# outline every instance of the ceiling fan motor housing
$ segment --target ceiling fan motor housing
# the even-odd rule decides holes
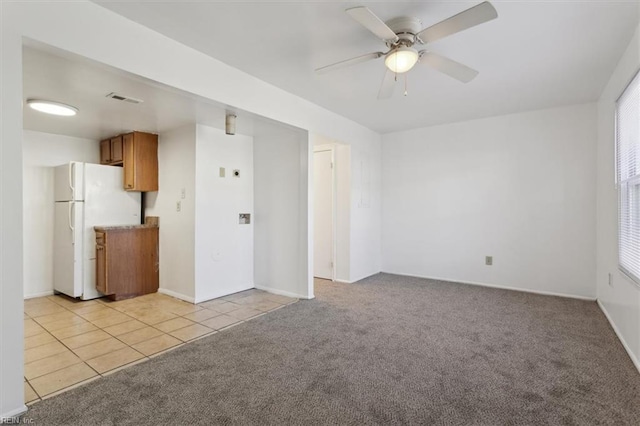
[[[388,42],[388,47],[395,47],[401,45],[411,47],[416,41],[416,34],[422,30],[422,23],[420,19],[413,17],[399,17],[387,21],[386,24],[398,37],[399,41],[389,44]]]

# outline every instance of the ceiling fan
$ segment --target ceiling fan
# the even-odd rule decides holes
[[[378,99],[385,99],[391,97],[397,78],[397,74],[402,74],[413,68],[416,63],[422,63],[462,82],[466,83],[477,77],[478,71],[431,51],[425,50],[417,50],[414,45],[419,44],[424,45],[491,20],[497,18],[497,12],[490,2],[486,1],[479,4],[427,28],[422,29],[420,20],[414,17],[400,17],[384,22],[365,6],[346,9],[347,14],[383,41],[389,49],[385,52],[380,51],[359,56],[316,69],[316,73],[324,73],[370,60],[377,59],[384,56],[387,70],[378,94]]]

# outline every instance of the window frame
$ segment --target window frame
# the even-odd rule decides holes
[[[639,68],[625,85],[619,96],[615,99],[614,118],[614,181],[617,194],[616,224],[617,226],[617,259],[618,269],[621,275],[640,288],[640,276],[637,276],[626,268],[621,263],[621,219],[620,221],[623,191],[623,186],[626,188],[629,198],[631,198],[629,186],[640,186],[640,172],[633,177],[628,179],[624,183],[620,183],[618,169],[618,142],[619,110],[618,106],[619,102],[636,78],[640,78],[640,70]],[[638,82],[638,102],[640,105],[640,79]],[[638,220],[638,232],[640,232],[640,217]],[[637,146],[640,147],[640,139]],[[640,122],[640,115],[638,119]]]

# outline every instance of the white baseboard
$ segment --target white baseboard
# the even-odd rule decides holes
[[[604,314],[612,328],[628,354],[637,370],[640,372],[640,363],[633,352],[631,350],[629,346],[621,333],[609,314],[605,307],[598,298],[597,303],[601,310]]]
[[[195,299],[192,297],[190,297],[174,291],[162,288],[159,288],[158,291],[159,293],[168,295],[169,296],[173,297],[186,301],[190,303],[195,303]]]
[[[41,297],[50,296],[54,294],[54,291],[52,290],[50,291],[49,291],[24,295],[24,300],[29,299]]]
[[[410,277],[427,279],[450,282],[454,283],[479,286],[491,288],[501,289],[536,294],[582,300],[595,302],[597,297],[590,297],[560,293],[536,290],[513,287],[499,285],[480,282],[451,280],[447,278],[425,276],[383,271],[383,273]]]
[[[301,299],[309,300],[314,298],[315,296],[311,295],[310,297],[304,296],[291,292],[260,285],[256,285],[255,288],[261,290],[271,293],[283,296]]]
[[[199,304],[200,303],[220,298],[245,291],[255,288],[255,286],[251,283],[239,288],[237,288],[230,293],[226,293],[214,295],[208,295],[201,297],[197,297],[193,303]]]
[[[338,279],[334,280],[336,282],[350,284],[352,284],[359,281],[372,276],[380,273],[380,271],[362,276],[354,280],[342,280]],[[398,274],[396,275],[400,275],[402,274]]]
[[[16,419],[21,415],[25,413],[28,409],[26,405],[22,405],[22,406],[18,408],[2,414],[0,416],[0,423],[19,424]],[[7,420],[11,419],[11,421]]]

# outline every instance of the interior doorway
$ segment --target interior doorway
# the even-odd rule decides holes
[[[314,277],[331,280],[335,280],[335,225],[335,192],[334,151],[333,147],[315,147],[314,152]]]

